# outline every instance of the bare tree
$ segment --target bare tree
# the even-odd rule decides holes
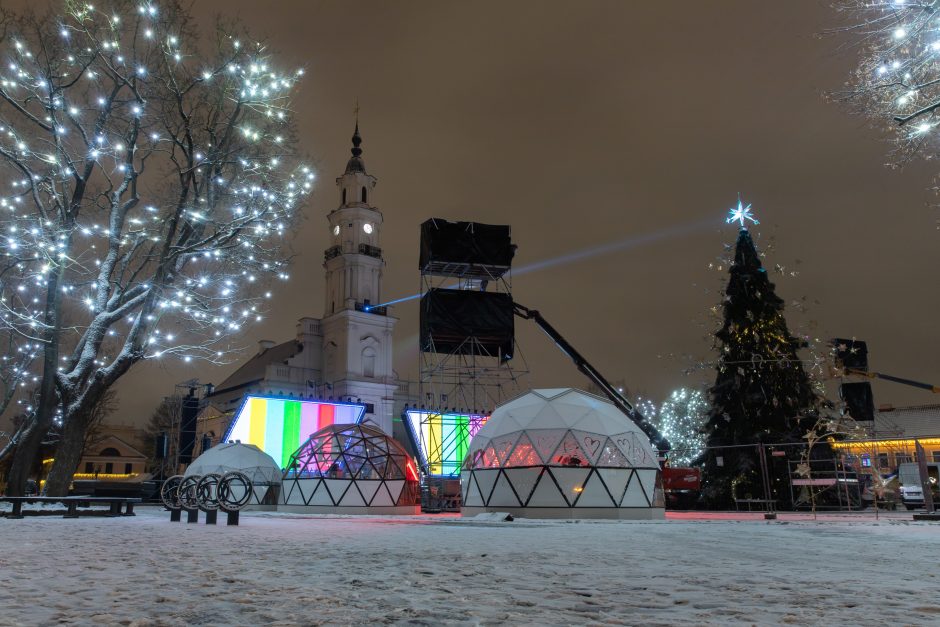
[[[67,0],[59,12],[6,14],[0,47],[8,62],[0,70],[0,179],[11,183],[0,198],[0,255],[11,262],[0,312],[3,328],[42,347],[37,406],[17,443],[9,479],[10,494],[21,493],[40,442],[60,409],[64,423],[87,416],[106,391],[135,364],[146,359],[223,360],[239,346],[237,338],[244,326],[260,318],[266,279],[287,277],[285,235],[290,233],[314,174],[295,162],[296,132],[289,116],[289,95],[303,71],[285,73],[275,69],[267,49],[237,26],[219,22],[213,33],[199,33],[188,10],[175,0],[158,3],[109,0],[92,4]]]
[[[848,105],[856,113],[869,117],[876,126],[887,129],[896,139],[896,157],[900,160],[907,159],[935,143],[940,123],[940,14],[938,4],[932,0],[841,0],[834,5],[846,22],[842,27],[829,30],[830,34],[849,35],[846,44],[855,46],[861,57],[858,67],[844,90],[834,93],[835,99]]]

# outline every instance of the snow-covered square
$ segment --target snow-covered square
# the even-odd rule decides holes
[[[936,525],[911,522],[909,515],[851,517],[790,515],[769,523],[758,516],[672,515],[663,522],[499,520],[495,514],[472,519],[446,516],[386,517],[313,517],[266,513],[243,513],[240,527],[172,523],[160,508],[140,508],[137,517],[62,519],[58,517],[0,519],[1,625],[194,625],[443,624],[618,624],[622,625],[731,624],[936,624],[940,617],[936,602],[940,577],[935,561],[940,542]]]

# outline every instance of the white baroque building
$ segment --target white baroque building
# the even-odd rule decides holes
[[[360,401],[367,405],[363,420],[392,435],[396,393],[400,385],[407,391],[407,384],[398,382],[393,369],[393,333],[397,319],[388,316],[385,308],[375,306],[382,302],[381,283],[385,263],[380,243],[383,215],[373,202],[377,179],[368,173],[362,158],[361,138],[357,122],[352,141],[352,154],[342,175],[336,179],[340,204],[328,214],[330,244],[324,254],[326,286],[323,318],[303,317],[298,321],[295,338],[282,343],[264,340],[259,343],[259,352],[218,385],[207,400],[212,407],[203,412],[199,431],[217,439],[225,432],[228,421],[247,393]]]

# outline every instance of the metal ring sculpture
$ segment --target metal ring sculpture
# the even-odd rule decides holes
[[[195,475],[184,476],[178,487],[178,499],[183,509],[194,510],[199,508],[199,503],[196,490],[200,477]]]
[[[218,486],[222,476],[214,472],[200,477],[195,488],[196,499],[200,509],[207,512],[216,510],[221,506],[218,497]]]
[[[217,500],[221,509],[225,511],[237,511],[242,509],[250,502],[253,492],[253,486],[251,480],[244,473],[237,471],[225,473],[218,482],[216,491],[217,495]]]
[[[167,509],[172,510],[176,510],[181,509],[181,504],[179,498],[179,486],[184,477],[181,475],[175,475],[165,480],[161,486],[160,495],[161,500]]]

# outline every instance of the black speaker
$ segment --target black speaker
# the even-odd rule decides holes
[[[868,352],[866,342],[852,339],[836,338],[832,340],[832,344],[835,350],[835,363],[845,369],[857,370],[867,372],[868,370]]]
[[[429,219],[421,225],[421,239],[419,268],[423,273],[444,276],[463,276],[498,277],[510,268],[516,247],[511,243],[511,234],[509,225],[492,225],[470,222],[452,222],[440,219]]]
[[[431,289],[421,298],[420,319],[420,335],[421,351],[426,352],[468,354],[497,357],[504,361],[512,358],[514,343],[514,326],[513,303],[510,294],[470,290]]]
[[[182,404],[179,449],[179,462],[185,464],[191,463],[194,453],[196,434],[196,423],[201,401],[195,395],[195,390],[190,390],[190,393],[183,400]]]
[[[874,409],[873,396],[870,383],[866,382],[858,382],[856,383],[845,383],[840,385],[840,396],[845,403],[846,412],[857,421],[874,421]]]
[[[169,438],[165,432],[162,432],[155,437],[155,459],[162,460],[168,456],[168,450]]]

